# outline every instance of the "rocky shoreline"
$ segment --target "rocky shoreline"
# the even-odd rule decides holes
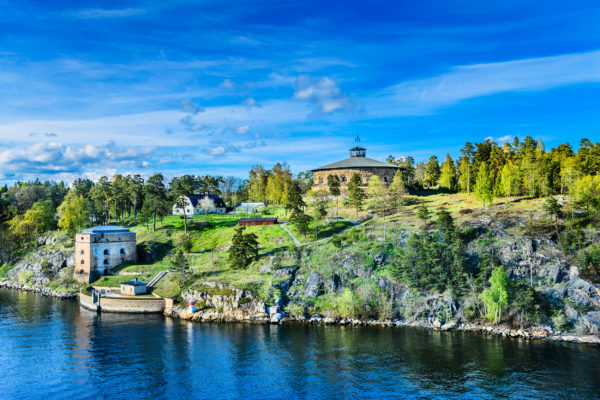
[[[231,301],[232,297],[237,299],[237,310],[225,307],[227,311],[215,309],[203,310],[192,313],[186,308],[175,307],[165,310],[164,315],[173,318],[198,322],[208,322],[231,323],[241,322],[245,323],[278,324],[290,324],[294,323],[318,325],[356,326],[413,327],[431,329],[439,331],[466,331],[531,340],[544,340],[594,345],[600,347],[600,335],[563,333],[553,331],[550,327],[536,327],[529,329],[512,329],[501,326],[492,326],[454,321],[443,324],[438,322],[391,320],[365,320],[324,317],[317,315],[307,318],[298,318],[286,316],[277,309],[270,307],[263,308],[261,303],[249,297],[249,293],[237,289],[238,293],[218,294],[221,302]],[[0,280],[0,288],[11,289],[30,292],[60,299],[77,299],[79,292],[64,292],[56,291],[40,286],[32,286],[9,280]],[[244,302],[243,298],[250,299]],[[204,299],[209,300],[205,294]]]
[[[45,287],[36,285],[32,286],[17,282],[9,280],[0,280],[0,288],[12,289],[17,290],[30,292],[38,294],[49,297],[54,297],[60,299],[74,299],[78,297],[78,291],[70,292],[65,292],[55,291]]]

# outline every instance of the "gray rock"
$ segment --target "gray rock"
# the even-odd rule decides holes
[[[380,267],[384,265],[385,265],[387,258],[386,254],[382,253],[378,253],[374,258],[374,261],[376,265]]]
[[[323,319],[323,323],[328,324],[335,324],[337,321],[337,319],[332,317],[326,317]]]
[[[268,273],[272,273],[273,270],[272,269],[269,265],[262,265],[258,268],[259,272]]]
[[[316,272],[312,272],[307,278],[304,285],[304,295],[307,299],[311,299],[316,297],[322,293],[323,281],[321,275]]]
[[[268,307],[268,313],[271,317],[279,312],[279,306],[277,305],[273,305],[275,306]]]
[[[274,313],[270,318],[270,322],[273,323],[278,323],[283,319],[283,315],[280,313]]]
[[[334,272],[331,277],[327,280],[326,284],[326,288],[329,293],[336,293],[340,292],[343,288],[343,284],[341,279],[339,275],[335,272]]]

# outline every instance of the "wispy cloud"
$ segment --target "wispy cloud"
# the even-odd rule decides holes
[[[129,8],[113,9],[93,8],[84,9],[75,10],[68,13],[68,14],[75,17],[83,19],[94,19],[117,18],[121,18],[141,15],[146,14],[147,10],[142,8]]]
[[[534,58],[494,63],[469,65],[454,67],[448,72],[441,75],[420,80],[406,81],[387,88],[374,98],[368,111],[370,115],[392,114],[399,115],[416,115],[428,113],[439,107],[454,104],[466,99],[508,92],[523,91],[536,91],[585,82],[600,82],[600,51],[570,54],[549,57]]]

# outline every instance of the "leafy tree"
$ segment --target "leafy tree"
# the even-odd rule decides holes
[[[356,212],[356,216],[358,217],[358,212],[361,210],[365,196],[364,190],[360,186],[362,183],[360,175],[356,173],[354,173],[349,181],[347,186],[348,190],[348,196],[347,201],[349,205],[355,208]]]
[[[600,210],[600,175],[587,175],[581,177],[576,180],[572,193],[575,204],[585,208],[590,215],[592,209]]]
[[[493,270],[492,275],[489,280],[491,285],[481,293],[480,298],[484,304],[486,311],[485,310],[486,317],[489,320],[497,324],[501,320],[502,314],[502,310],[508,306],[509,294],[508,289],[509,285],[508,276],[503,266],[499,266]]]
[[[159,173],[152,176],[147,180],[145,187],[146,197],[143,208],[144,214],[151,215],[153,219],[153,231],[155,231],[156,225],[156,220],[157,216],[162,216],[167,214],[169,208],[167,190],[164,183],[164,179],[163,175]]]
[[[486,203],[491,203],[493,200],[494,188],[492,179],[487,163],[483,162],[480,166],[477,176],[475,188],[474,192],[476,197],[482,201],[485,208]]]
[[[231,269],[240,269],[245,268],[254,260],[258,258],[258,246],[257,235],[253,233],[244,233],[245,227],[239,225],[235,230],[234,234],[232,238],[232,243],[228,251],[228,261]]]
[[[562,217],[562,208],[560,204],[557,199],[553,197],[549,197],[543,205],[543,209],[550,215],[551,221],[554,216],[555,221],[559,221],[557,220]]]
[[[455,169],[454,164],[449,154],[447,154],[446,159],[442,165],[441,170],[441,174],[439,180],[439,185],[444,188],[450,191],[454,191],[456,188],[456,173]]]
[[[397,205],[398,213],[400,213],[400,211],[404,197],[407,193],[405,181],[403,177],[403,174],[401,170],[397,170],[395,174],[392,182],[389,188],[389,193],[393,196],[395,200]]]
[[[57,209],[59,217],[58,227],[72,233],[79,231],[89,224],[91,209],[89,201],[82,196],[81,195],[77,196],[74,191],[69,191],[63,202]]]
[[[338,216],[338,205],[339,195],[341,194],[340,185],[340,180],[338,175],[328,175],[327,178],[327,183],[329,191],[330,194],[336,197],[336,219]]]
[[[389,194],[388,188],[386,186],[377,175],[372,175],[369,180],[368,191],[371,198],[372,203],[375,207],[375,208],[380,210],[383,221],[384,237],[384,241],[386,237],[386,224],[385,215],[387,202]]]
[[[215,205],[215,201],[212,199],[207,195],[206,194],[199,202],[199,208],[206,213],[212,212],[214,211],[216,207]]]
[[[101,221],[103,223],[107,223],[110,216],[109,211],[109,207],[110,201],[112,197],[112,185],[106,176],[102,176],[99,180],[97,184],[90,190],[90,195],[91,199],[94,204],[93,212],[96,212],[96,207],[100,207],[101,211],[101,217],[95,216],[97,220]]]
[[[497,181],[497,186],[496,193],[501,196],[514,196],[518,194],[520,185],[518,171],[516,167],[512,162],[513,161],[508,161],[502,168],[500,175],[500,177]]]
[[[56,227],[54,203],[50,200],[39,200],[23,215],[16,215],[10,222],[10,231],[16,236],[22,239],[30,239],[33,235],[42,233],[55,228]]]

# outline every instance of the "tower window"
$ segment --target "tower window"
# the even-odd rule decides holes
[[[342,182],[346,182],[346,176],[342,176],[341,179]]]
[[[83,255],[85,254],[84,250],[81,250],[80,254]]]
[[[105,251],[104,249],[104,254],[107,255],[109,254],[109,252],[107,248]]]
[[[120,250],[120,254],[125,254],[125,252],[124,248],[121,248]]]
[[[83,269],[82,268],[79,272],[79,274],[84,274],[85,273]]]
[[[80,264],[84,265],[85,263],[86,262],[82,259],[80,263]]]
[[[109,264],[108,259],[105,259],[104,262],[105,265]]]

